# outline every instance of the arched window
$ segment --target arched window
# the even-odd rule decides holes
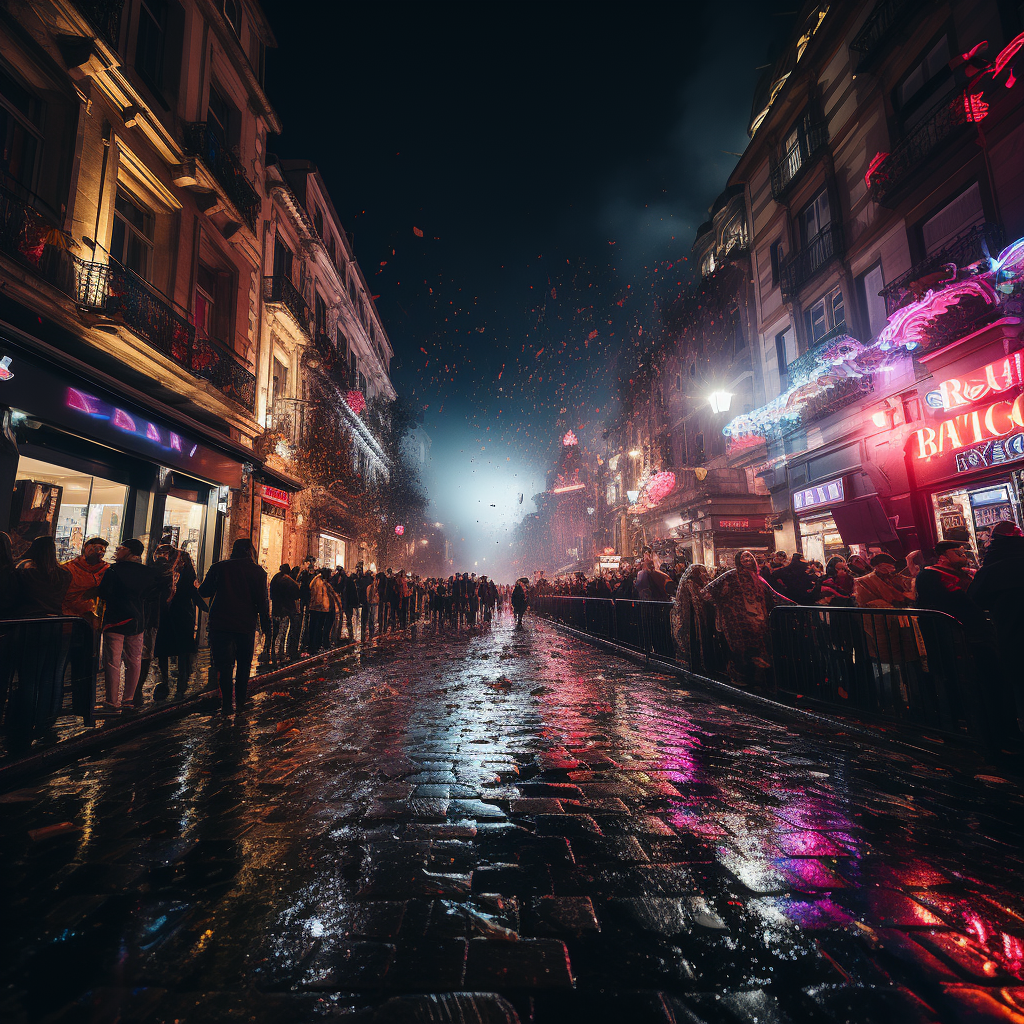
[[[223,12],[226,19],[231,26],[237,37],[241,37],[242,15],[241,4],[236,0],[224,0],[223,5]]]

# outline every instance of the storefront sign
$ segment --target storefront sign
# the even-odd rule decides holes
[[[716,528],[722,530],[736,530],[753,531],[757,532],[765,530],[766,526],[764,516],[757,517],[733,518],[718,518]]]
[[[924,427],[915,432],[914,454],[916,459],[928,459],[934,456],[1004,438],[1018,430],[1024,429],[1024,395],[1012,401],[1007,399],[994,403],[983,409],[959,415],[942,422],[938,428]]]
[[[965,407],[977,403],[994,394],[1002,393],[1024,383],[1024,352],[1016,352],[1002,359],[995,361],[967,376],[954,378],[941,382],[938,389],[942,409],[949,410]]]
[[[958,473],[996,466],[1024,459],[1024,433],[1017,433],[1009,437],[988,442],[956,453],[956,469]]]
[[[66,389],[65,404],[67,408],[83,413],[95,420],[106,421],[119,432],[151,443],[154,449],[162,449],[167,453],[176,453],[190,459],[194,457],[199,446],[176,433],[126,411],[80,389],[70,387]]]
[[[288,492],[282,489],[277,488],[264,484],[261,487],[261,496],[263,501],[278,508],[287,509],[290,501]]]
[[[845,491],[844,478],[841,477],[812,487],[793,492],[793,511],[801,511],[845,501]]]

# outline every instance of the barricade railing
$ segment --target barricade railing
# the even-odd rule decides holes
[[[671,627],[671,602],[635,600],[620,600],[562,595],[538,595],[533,598],[532,605],[535,612],[563,625],[616,643],[649,656],[672,659],[674,655]]]
[[[779,606],[771,611],[770,624],[775,686],[782,695],[812,699],[833,707],[930,730],[962,735],[965,728],[972,737],[983,739],[984,726],[996,713],[996,679],[989,680],[987,693],[980,692],[972,650],[961,624],[949,615],[933,610],[809,606]]]
[[[7,744],[13,747],[26,744],[52,726],[62,714],[80,717],[89,725],[93,720],[98,672],[98,647],[96,635],[88,622],[80,617],[61,616],[0,621],[0,716]]]

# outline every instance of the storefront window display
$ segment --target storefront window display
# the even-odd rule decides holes
[[[259,563],[271,577],[276,573],[283,561],[284,534],[285,520],[283,510],[263,501],[260,529]]]
[[[802,551],[806,559],[820,561],[824,566],[831,557],[838,555],[845,556],[854,553],[865,553],[860,551],[861,545],[849,546],[845,544],[831,515],[825,515],[807,518],[801,517],[799,521],[801,544]]]
[[[1024,473],[1016,471],[1002,481],[988,482],[974,488],[964,488],[933,494],[932,499],[937,535],[940,540],[955,540],[969,545],[980,562],[990,540],[992,526],[1001,521],[1009,521],[1019,525],[1023,522],[1021,497],[1024,484]]]
[[[106,560],[113,560],[114,550],[121,541],[128,490],[127,485],[23,456],[19,459],[13,511],[12,538],[18,558],[36,536],[49,534],[54,537],[59,561],[67,561],[78,556],[86,539],[97,535],[108,540]]]
[[[207,510],[205,504],[170,494],[166,498],[162,536],[165,541],[188,552],[196,565],[200,565],[203,530]]]
[[[345,564],[346,546],[346,541],[341,538],[321,533],[319,542],[318,557],[318,565],[332,569]]]

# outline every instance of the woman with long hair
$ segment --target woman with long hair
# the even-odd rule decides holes
[[[176,658],[176,696],[180,698],[186,691],[192,672],[194,656],[197,649],[196,636],[196,610],[208,610],[207,604],[198,592],[196,570],[188,550],[171,548],[169,561],[171,580],[170,590],[165,596],[154,647],[161,681],[154,692],[154,700],[165,700],[169,695],[169,658]]]
[[[57,562],[55,540],[49,536],[39,536],[32,541],[23,558],[17,565],[17,573],[21,589],[20,618],[32,618],[61,615],[64,597],[71,582],[71,573]]]

